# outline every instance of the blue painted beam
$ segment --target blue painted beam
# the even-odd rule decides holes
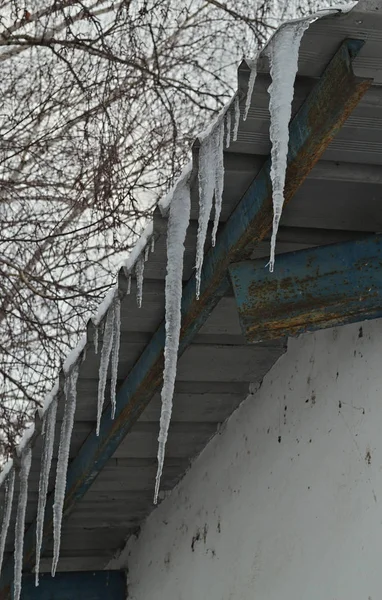
[[[48,574],[41,574],[39,586],[35,588],[35,578],[34,574],[27,574],[23,576],[22,587],[21,600],[122,600],[126,600],[127,596],[126,573],[123,571],[96,571],[94,572],[71,572],[59,573],[53,578]]]
[[[285,191],[285,202],[289,201],[368,88],[372,80],[357,79],[353,73],[351,63],[364,44],[359,40],[345,40],[341,45],[316,85],[294,118],[290,127],[290,140]],[[241,200],[222,231],[218,236],[216,246],[207,253],[203,268],[200,300],[195,299],[195,280],[193,276],[184,289],[182,303],[182,325],[179,354],[183,353],[206,320],[213,309],[230,288],[230,282],[227,270],[230,263],[250,257],[254,246],[261,241],[271,228],[273,214],[270,175],[270,159],[268,159]],[[64,518],[68,516],[76,504],[84,495],[161,385],[163,369],[163,355],[166,325],[162,323],[118,391],[116,417],[112,421],[110,407],[106,408],[102,417],[99,438],[94,431],[90,433],[78,454],[69,467],[64,512]],[[35,562],[35,521],[26,532],[24,546],[24,570],[32,569]],[[9,560],[4,567],[0,582],[0,600],[8,597],[13,576],[13,561]],[[52,521],[53,496],[49,496],[47,503],[43,540],[43,548],[51,541],[53,528]]]
[[[263,260],[240,262],[229,267],[243,333],[250,343],[278,338],[374,318],[382,317],[382,235],[372,235],[361,239],[278,255],[277,268],[272,275],[265,269]]]

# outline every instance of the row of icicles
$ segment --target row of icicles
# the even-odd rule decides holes
[[[165,286],[165,315],[166,339],[164,352],[165,362],[161,395],[162,403],[158,451],[158,466],[153,503],[157,503],[165,453],[165,449],[171,417],[180,335],[184,245],[190,217],[190,169],[180,178],[173,191],[169,212],[167,234],[167,272]],[[271,174],[274,213],[269,268],[273,271],[275,256],[275,242],[282,210],[289,135],[289,124],[300,41],[310,21],[306,20],[285,25],[277,32],[268,48],[272,83],[269,89],[270,94]],[[220,215],[224,182],[224,146],[228,148],[231,142],[237,140],[241,115],[238,94],[233,101],[219,117],[209,133],[201,138],[198,171],[199,197],[199,216],[196,255],[196,295],[199,299],[206,235],[214,203],[214,218],[211,245],[215,244]],[[53,506],[54,541],[52,571],[54,577],[57,568],[60,550],[62,517],[65,497],[70,446],[76,406],[79,360],[67,368],[64,387],[65,397],[64,414],[61,427]],[[100,433],[108,369],[111,362],[111,417],[114,418],[116,410],[116,393],[120,338],[120,298],[116,289],[103,322],[103,335],[100,356],[96,434]],[[36,552],[35,581],[38,586],[44,521],[53,451],[58,401],[56,393],[43,418],[42,433],[44,440],[41,464],[36,530]],[[14,563],[14,600],[19,600],[21,592],[25,519],[32,451],[29,444],[22,450],[19,474],[19,497],[16,517]],[[5,545],[11,517],[15,483],[15,468],[7,476],[0,544],[0,571],[3,561]],[[142,305],[144,269],[150,250],[154,251],[154,237],[151,238],[135,263],[138,307]],[[256,78],[256,62],[252,62],[242,120],[247,119]],[[98,324],[94,336],[94,350],[98,353]],[[132,286],[130,273],[127,294]]]

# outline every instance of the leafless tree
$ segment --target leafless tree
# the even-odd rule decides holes
[[[63,356],[75,342],[86,321],[112,281],[119,258],[128,252],[143,221],[181,166],[192,139],[205,120],[225,103],[235,84],[235,68],[242,55],[252,53],[256,45],[262,45],[284,12],[312,11],[319,2],[304,1],[296,7],[288,0],[118,0],[0,0],[0,310],[0,455],[9,455],[28,416],[51,386]]]

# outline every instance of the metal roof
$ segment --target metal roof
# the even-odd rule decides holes
[[[367,42],[352,65],[357,76],[373,78],[374,82],[284,211],[276,251],[280,253],[355,238],[362,232],[382,231],[382,168],[382,6],[365,0],[348,14],[337,12],[312,24],[302,40],[293,108],[296,112],[345,38],[363,39]],[[285,350],[285,339],[248,346],[240,329],[233,293],[230,289],[219,302],[179,361],[173,414],[166,454],[162,490],[170,490],[182,476],[192,460],[203,448],[219,426],[247,395],[250,382],[259,382]],[[160,410],[160,398],[157,392],[86,493],[64,521],[59,570],[102,569],[152,510]],[[123,382],[164,318],[164,281],[166,270],[166,218],[157,209],[154,218],[155,249],[145,264],[142,308],[137,307],[135,279],[129,295],[124,295],[121,304],[122,329],[118,380]],[[270,78],[267,58],[262,55],[248,119],[240,122],[238,140],[224,150],[225,180],[221,226],[227,220],[270,153],[268,97]],[[96,423],[99,355],[95,355],[92,341],[94,329],[89,323],[86,356],[80,367],[76,414],[70,454],[74,458]],[[39,432],[34,435],[33,456],[26,519],[27,528],[36,517],[42,442]],[[187,235],[184,265],[184,280],[191,278],[194,269],[198,210],[195,159],[191,220]],[[250,68],[244,61],[238,71],[238,87],[243,111]],[[60,393],[54,458],[49,490],[53,489],[64,398]],[[16,494],[4,561],[12,557],[14,528],[17,500]],[[257,245],[251,256],[268,260],[270,243],[266,239]],[[52,553],[49,545],[42,554],[41,571],[50,570]],[[121,270],[118,282],[121,292],[126,293],[127,279]],[[195,144],[194,159],[199,151]]]

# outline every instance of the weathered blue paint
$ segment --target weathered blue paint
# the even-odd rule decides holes
[[[126,575],[125,571],[97,571],[93,572],[72,572],[58,573],[54,578],[49,574],[41,574],[39,587],[35,587],[35,578],[33,574],[27,574],[23,576],[22,587],[21,600],[126,600],[127,596]]]
[[[249,342],[272,339],[364,320],[382,316],[382,235],[372,235],[359,240],[346,242],[279,255],[274,273],[270,274],[264,267],[264,261],[259,260],[243,262],[231,265],[229,269],[232,281],[243,332]]]
[[[218,302],[231,287],[227,270],[230,263],[248,258],[254,246],[264,238],[272,225],[272,194],[269,173],[271,163],[268,159],[218,236],[216,246],[207,253],[203,268],[200,300],[195,299],[195,277],[191,278],[184,290],[182,302],[182,325],[179,354],[183,353]],[[347,40],[342,44],[313,90],[293,120],[290,127],[290,148],[285,189],[285,202],[289,201],[369,86],[371,81],[356,78],[352,72],[351,61],[364,42],[356,40]],[[75,505],[83,496],[160,386],[162,380],[165,327],[163,322],[130,372],[117,394],[116,418],[112,422],[110,406],[106,408],[102,418],[99,438],[93,430],[88,437],[77,456],[69,466],[64,513],[64,517],[68,515]],[[32,569],[35,561],[35,522],[28,529],[25,538],[24,569]],[[0,599],[6,597],[13,577],[13,561],[8,561],[3,570],[0,585]],[[52,539],[52,512],[53,498],[49,497],[47,504],[43,542],[43,547]]]

